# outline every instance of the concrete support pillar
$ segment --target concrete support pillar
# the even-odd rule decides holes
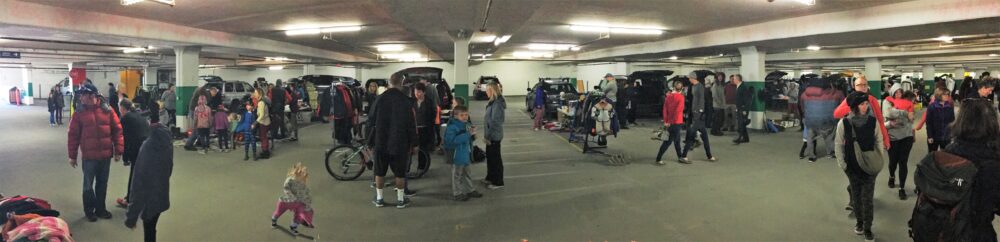
[[[989,70],[989,71],[993,77],[1000,77],[1000,67],[994,67],[994,68]]]
[[[961,68],[956,68],[953,72],[953,74],[956,80],[960,80],[964,79],[966,70],[965,69],[964,67],[959,67]]]
[[[158,68],[156,67],[148,67],[148,66],[143,68],[143,76],[141,86],[145,91],[147,85],[158,85],[158,81],[157,76]],[[151,90],[146,90],[149,91]]]
[[[311,75],[316,74],[316,66],[312,64],[307,64],[303,66],[303,75]]]
[[[365,80],[364,73],[364,69],[360,66],[355,66],[355,79],[362,82]]]
[[[936,68],[932,65],[924,65],[922,71],[922,79],[924,82],[924,86],[925,88],[924,93],[933,93],[934,87],[934,83]]]
[[[869,94],[873,95],[876,97],[880,97],[882,90],[882,84],[881,77],[882,69],[880,61],[876,58],[864,58],[865,69],[864,74],[868,81],[869,87],[870,89]]]
[[[195,46],[188,46],[184,47],[177,47],[174,49],[175,53],[176,67],[176,94],[177,98],[176,105],[176,114],[177,126],[183,131],[188,128],[188,121],[187,117],[190,111],[188,107],[195,90],[199,85],[198,81],[199,59],[201,47]]]
[[[740,73],[743,77],[744,85],[751,85],[755,91],[763,90],[766,73],[765,72],[765,52],[756,48],[755,46],[747,46],[745,47],[739,47],[741,58],[741,64]],[[751,122],[749,127],[753,129],[762,129],[765,118],[765,104],[760,97],[755,97],[751,108],[750,117]]]
[[[469,47],[470,39],[467,37],[463,37],[454,39],[454,80],[448,80],[452,82],[454,94],[455,97],[468,101],[470,93],[469,66]]]

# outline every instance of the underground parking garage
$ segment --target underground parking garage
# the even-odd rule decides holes
[[[375,0],[348,1],[0,0],[0,87],[8,93],[0,98],[0,209],[4,241],[864,241],[996,241],[994,214],[1000,207],[1000,123],[997,119],[1000,66],[1000,3],[995,0],[872,0],[611,1]]]

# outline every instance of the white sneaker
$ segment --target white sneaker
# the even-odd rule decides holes
[[[665,162],[661,160],[660,161],[656,161],[656,164],[661,165],[665,165]]]
[[[505,187],[501,185],[502,186],[492,185],[494,184],[490,184],[486,186],[488,187],[486,188],[493,190],[499,189]]]

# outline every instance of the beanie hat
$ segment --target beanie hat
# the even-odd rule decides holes
[[[869,100],[868,98],[868,94],[859,92],[852,92],[847,98],[847,104],[853,109],[862,103],[863,103]]]

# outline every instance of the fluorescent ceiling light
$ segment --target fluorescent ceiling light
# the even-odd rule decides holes
[[[409,58],[399,59],[399,61],[404,62],[426,62],[430,60],[427,58],[421,57],[419,58]]]
[[[497,46],[503,43],[506,43],[511,37],[511,35],[504,35],[504,36],[497,38],[494,41],[494,45]]]
[[[265,61],[268,62],[277,62],[288,61],[292,61],[292,59],[285,57],[265,57]]]
[[[656,35],[662,34],[665,31],[661,29],[649,28],[622,27],[595,26],[588,25],[570,25],[571,30],[581,32],[613,33],[628,34]]]
[[[422,54],[416,53],[396,53],[394,54],[385,54],[379,55],[383,58],[390,59],[412,59],[423,58]]]
[[[816,0],[794,0],[797,2],[807,5],[814,5],[816,4]]]
[[[477,57],[488,57],[494,55],[492,54],[473,54],[470,56]]]
[[[554,54],[551,52],[547,52],[525,51],[516,51],[511,54],[515,57],[520,58],[535,58],[539,57],[550,58],[554,57]]]
[[[806,49],[810,50],[815,51],[821,50],[821,47],[816,45],[809,45],[811,46],[807,46]]]
[[[274,66],[269,66],[268,69],[271,70],[283,70],[284,68],[284,66],[276,65]]]
[[[557,51],[561,51],[570,50],[577,46],[569,44],[529,44],[528,47],[531,50],[542,50]]]
[[[1000,54],[992,53],[994,54],[989,54],[990,57],[996,57],[1000,56]]]
[[[941,36],[936,38],[934,38],[934,40],[941,41],[947,43],[952,43],[954,38],[946,35],[945,36]]]
[[[573,51],[577,51],[581,50],[581,47],[577,46],[573,46],[575,47],[571,47],[570,50]]]
[[[667,59],[673,60],[677,60],[680,58],[677,56],[672,56]]]
[[[121,5],[127,6],[147,1],[147,0],[121,0]],[[175,0],[149,0],[153,2],[171,6],[175,6],[176,2]]]
[[[475,38],[474,42],[484,43],[488,43],[493,42],[497,39],[497,36],[493,35],[485,35],[487,36],[483,36]]]
[[[149,46],[147,47],[135,47],[123,49],[123,53],[138,53],[143,52],[147,50],[151,50],[155,48],[153,46]]]
[[[335,27],[315,28],[306,28],[300,29],[286,30],[285,33],[288,36],[303,35],[318,34],[322,33],[343,32],[360,31],[362,27],[360,26],[339,26]]]
[[[402,45],[396,44],[388,44],[384,45],[380,45],[376,46],[376,49],[380,52],[396,52],[404,50],[406,48]]]

